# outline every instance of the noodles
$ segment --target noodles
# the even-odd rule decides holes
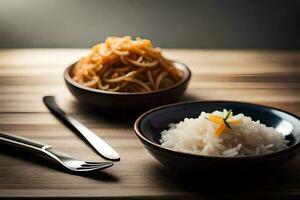
[[[162,56],[160,48],[153,48],[150,40],[137,38],[136,40],[131,40],[131,37],[126,36],[124,37],[110,37],[106,39],[104,43],[98,44],[93,47],[91,53],[86,57],[79,60],[73,68],[71,74],[73,80],[88,87],[107,91],[118,92],[147,92],[167,88],[179,82],[182,78],[182,72],[175,67],[172,62],[166,59]]]

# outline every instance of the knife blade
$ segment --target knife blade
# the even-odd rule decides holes
[[[58,106],[56,103],[55,98],[54,96],[45,96],[44,95],[43,100],[44,103],[51,112],[66,125],[77,133],[81,135],[90,145],[93,149],[103,157],[107,159],[116,161],[120,160],[120,157],[118,153],[108,144],[94,133],[81,123],[77,120],[71,116],[67,114],[60,108]]]

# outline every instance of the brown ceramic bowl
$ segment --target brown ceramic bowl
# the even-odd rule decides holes
[[[176,61],[173,61],[176,68],[183,72],[183,78],[180,82],[169,88],[163,89],[157,91],[143,92],[138,93],[116,92],[105,91],[97,89],[90,88],[76,82],[70,77],[70,72],[74,64],[65,69],[64,74],[64,79],[68,88],[73,95],[81,102],[87,105],[98,108],[107,110],[114,109],[126,109],[143,110],[170,103],[175,102],[181,98],[186,90],[191,76],[191,72],[188,67],[184,64]]]
[[[155,158],[168,167],[175,169],[183,170],[186,172],[195,172],[206,173],[210,171],[217,172],[235,173],[238,172],[262,171],[274,169],[279,169],[300,151],[300,118],[297,116],[282,110],[261,105],[240,102],[224,101],[204,101],[200,102],[195,102],[174,104],[162,106],[151,110],[145,113],[138,118],[135,123],[134,128],[136,134],[145,147]],[[160,146],[161,131],[167,129],[169,123],[177,123],[185,118],[196,118],[200,115],[201,111],[210,112],[224,109],[232,109],[236,113],[243,113],[255,120],[259,120],[264,124],[270,127],[273,127],[284,135],[286,140],[290,141],[286,149],[276,152],[268,154],[253,156],[226,157],[216,156],[209,156],[199,155],[178,151]]]

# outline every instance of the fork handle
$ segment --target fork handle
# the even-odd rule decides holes
[[[0,131],[0,142],[4,144],[19,148],[29,151],[38,152],[44,154],[44,149],[49,148],[50,146],[22,137]]]

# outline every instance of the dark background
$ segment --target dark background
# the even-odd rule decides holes
[[[0,48],[34,48],[38,47],[65,48],[85,48],[102,41],[108,36],[117,36],[130,35],[134,37],[139,36],[151,39],[156,45],[167,48],[243,48],[266,49],[300,49],[300,1],[292,0],[185,0],[65,0],[0,0]]]

